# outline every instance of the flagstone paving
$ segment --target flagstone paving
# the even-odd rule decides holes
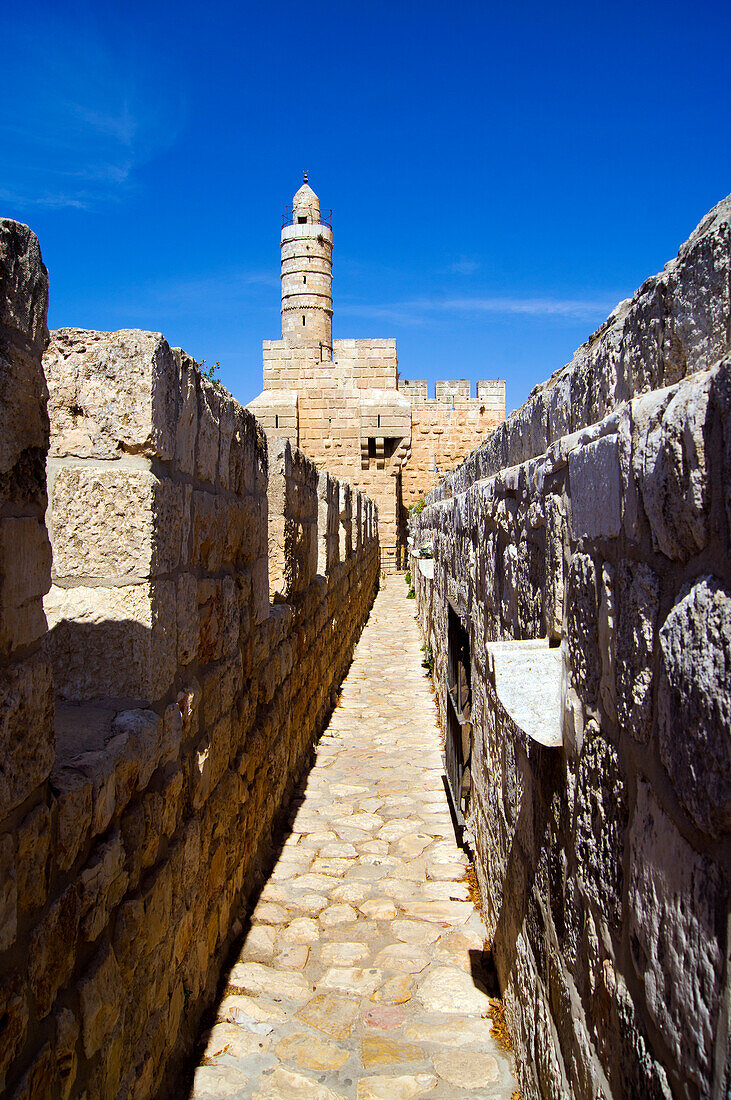
[[[318,747],[316,763],[291,811],[291,832],[253,913],[251,927],[234,968],[202,1061],[195,1075],[193,1096],[266,1100],[455,1100],[459,1097],[506,1100],[517,1090],[512,1058],[491,1035],[487,996],[472,974],[483,945],[483,929],[464,880],[466,856],[456,844],[442,780],[441,743],[429,681],[422,666],[419,634],[402,575],[386,577],[359,643],[336,709]]]

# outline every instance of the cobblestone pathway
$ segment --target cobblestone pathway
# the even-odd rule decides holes
[[[492,1037],[487,996],[474,983],[471,964],[482,950],[483,929],[464,882],[465,856],[456,845],[442,782],[440,739],[430,687],[421,664],[420,639],[402,576],[386,578],[359,644],[338,705],[318,747],[317,760],[291,818],[292,831],[253,914],[253,920],[195,1080],[194,1097],[250,1098],[257,1100],[409,1100],[413,1098],[509,1098],[516,1088],[511,1059]]]

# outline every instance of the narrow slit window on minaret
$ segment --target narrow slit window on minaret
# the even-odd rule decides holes
[[[305,317],[303,314],[302,321],[303,326],[305,326],[306,322]]]
[[[306,284],[307,280],[306,276],[307,275],[303,276],[303,284]]]

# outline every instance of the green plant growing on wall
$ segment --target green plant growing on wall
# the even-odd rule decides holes
[[[417,501],[413,504],[409,506],[409,512],[413,515],[419,515],[423,510],[426,504],[425,498],[423,497]]]
[[[405,574],[405,580],[407,587],[411,588],[411,574],[410,570],[407,570]]]
[[[415,591],[413,587],[410,587],[409,591],[407,595],[407,599],[415,599]]]
[[[434,658],[432,649],[428,646],[424,645],[421,647],[424,654],[424,658],[422,662],[422,667],[426,668],[430,676],[433,674],[434,664]]]
[[[220,395],[231,398],[231,394],[216,375],[217,375],[220,369],[220,362],[218,361],[212,364],[208,364],[206,360],[204,359],[195,363],[202,377],[206,378],[213,386]]]

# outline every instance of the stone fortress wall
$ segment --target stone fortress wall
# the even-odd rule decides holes
[[[168,1093],[217,986],[225,960],[272,855],[278,820],[313,751],[378,587],[378,515],[372,502],[317,468],[285,442],[271,450],[253,416],[200,375],[192,360],[153,332],[54,332],[46,352],[47,277],[35,236],[19,223],[0,220],[0,338],[2,502],[0,552],[2,651],[0,670],[0,1094],[15,1098],[149,1097]]]
[[[411,401],[411,455],[402,472],[402,485],[403,506],[408,508],[420,502],[436,485],[446,472],[454,469],[486,434],[504,421],[506,404],[505,382],[501,380],[477,381],[475,398],[471,396],[470,380],[436,381],[434,398],[428,397],[428,382],[398,379],[398,389]]]
[[[618,307],[592,338],[454,472],[441,481],[412,525],[415,545],[434,560],[412,558],[421,627],[435,658],[435,680],[445,730],[451,720],[447,688],[450,628],[459,619],[469,638],[470,712],[462,713],[462,801],[525,1098],[722,1098],[731,1090],[729,924],[731,869],[731,553],[731,198],[710,212],[672,262]],[[508,662],[523,672],[512,695],[501,674]]]

